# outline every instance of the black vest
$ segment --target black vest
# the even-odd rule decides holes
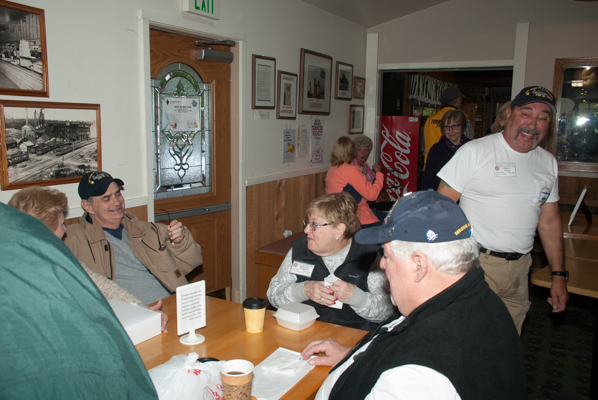
[[[377,256],[379,245],[361,245],[353,240],[348,254],[343,263],[334,271],[334,275],[344,281],[353,284],[368,293],[367,279],[370,269]],[[355,313],[355,311],[348,305],[344,303],[342,309],[334,309],[309,300],[303,303],[314,307],[320,316],[319,320],[325,322],[366,330],[370,330],[378,324],[369,322]],[[297,261],[314,265],[311,277],[297,275],[297,282],[302,282],[310,280],[317,281],[323,281],[330,273],[321,257],[316,255],[307,248],[307,237],[304,236],[292,242],[292,261]]]
[[[482,268],[476,268],[468,273],[460,280],[416,309],[401,323],[389,331],[380,327],[398,318],[397,314],[381,324],[379,328],[362,339],[355,349],[377,335],[365,353],[358,355],[352,365],[339,377],[330,394],[330,399],[363,399],[369,394],[382,373],[393,368],[410,364],[420,365],[433,369],[447,377],[463,400],[526,399],[526,378],[522,346],[513,322],[505,306],[495,293],[490,290],[484,279]]]

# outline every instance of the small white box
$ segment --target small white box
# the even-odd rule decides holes
[[[277,311],[274,315],[279,325],[292,330],[299,331],[307,328],[314,324],[316,319],[319,317],[314,307],[300,303],[289,303],[279,307]]]
[[[110,299],[108,301],[117,317],[135,346],[139,343],[161,334],[161,314],[157,312],[115,299]]]

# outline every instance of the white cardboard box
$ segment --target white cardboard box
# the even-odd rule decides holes
[[[110,299],[108,301],[117,317],[135,346],[139,343],[161,334],[161,314],[154,311],[115,299]]]

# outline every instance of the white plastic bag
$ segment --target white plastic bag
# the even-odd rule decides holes
[[[198,353],[191,353],[187,356],[182,355],[174,356],[168,361],[150,370],[149,373],[155,387],[160,400],[222,400],[222,385],[220,375],[220,368],[222,361],[214,361],[202,363],[197,362],[198,357]]]

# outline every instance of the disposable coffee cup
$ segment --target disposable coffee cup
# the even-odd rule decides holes
[[[224,362],[220,368],[223,390],[223,400],[250,400],[251,395],[252,381],[254,365],[250,361],[239,359]]]
[[[267,301],[264,299],[256,297],[246,299],[243,303],[246,327],[246,331],[250,333],[259,333],[263,331],[263,327],[264,323]]]

